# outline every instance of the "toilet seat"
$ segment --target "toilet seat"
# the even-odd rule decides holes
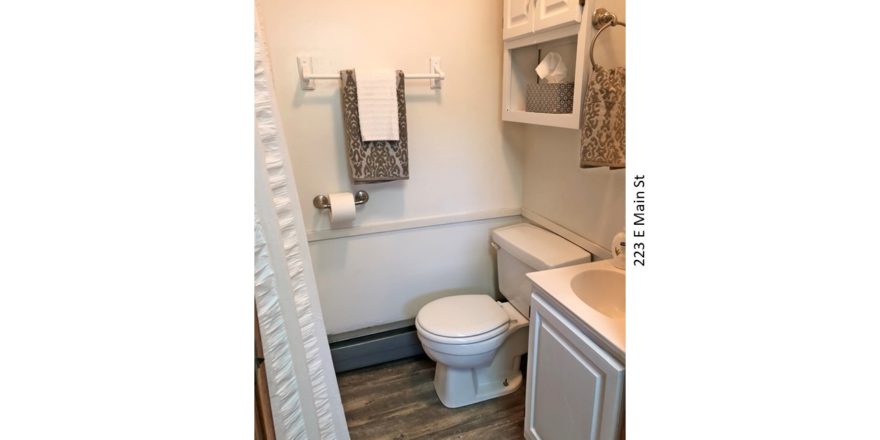
[[[440,335],[428,331],[421,327],[417,320],[416,325],[417,329],[422,337],[431,341],[445,344],[458,345],[463,345],[474,344],[486,341],[504,334],[508,327],[508,323],[504,323],[492,331],[466,337],[452,337]]]
[[[510,318],[499,303],[487,295],[456,295],[435,300],[424,306],[419,312],[416,318],[416,326],[425,338],[440,343],[460,345],[477,343],[491,339],[504,333],[507,329]]]

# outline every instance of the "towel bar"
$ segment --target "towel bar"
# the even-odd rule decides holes
[[[328,195],[320,194],[313,199],[313,205],[318,209],[330,209],[331,207]],[[365,204],[369,199],[369,195],[366,191],[360,190],[354,194],[354,203],[356,206]]]
[[[335,73],[321,74],[313,73],[311,69],[312,65],[311,57],[303,56],[298,56],[297,59],[298,68],[301,81],[301,86],[303,90],[315,90],[315,85],[314,80],[319,79],[340,79],[340,73]],[[405,74],[405,79],[431,79],[431,89],[437,89],[441,88],[441,81],[447,76],[440,66],[440,57],[429,57],[429,64],[430,73],[422,74]]]
[[[616,15],[615,15],[604,8],[599,8],[594,11],[592,22],[593,27],[598,30],[590,43],[589,54],[591,65],[595,68],[596,64],[593,56],[593,52],[596,41],[601,33],[609,27],[620,25],[621,26],[626,27],[625,23],[617,19]]]

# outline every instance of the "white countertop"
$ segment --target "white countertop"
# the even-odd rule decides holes
[[[543,298],[547,298],[556,305],[561,306],[562,311],[574,319],[576,324],[586,327],[585,332],[590,336],[598,337],[601,344],[621,358],[625,358],[625,319],[614,320],[595,310],[582,301],[572,290],[571,281],[576,274],[584,271],[587,267],[609,269],[621,272],[625,271],[613,267],[610,260],[600,260],[600,261],[548,270],[529,273],[528,277],[537,288],[536,292]]]

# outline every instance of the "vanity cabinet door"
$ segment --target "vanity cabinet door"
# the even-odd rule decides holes
[[[531,33],[533,29],[533,19],[532,19],[534,7],[533,0],[504,0],[503,7],[503,21],[502,25],[503,31],[503,39],[506,40]]]
[[[624,367],[574,326],[570,321],[537,295],[533,293],[532,300],[528,359],[529,363],[526,394],[525,437],[532,440],[614,440],[618,439],[623,393]]]
[[[579,0],[536,0],[534,14],[534,30],[535,32],[560,26],[572,23],[580,23],[583,9],[580,5]]]

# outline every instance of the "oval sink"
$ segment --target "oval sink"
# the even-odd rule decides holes
[[[607,268],[595,268],[576,274],[571,281],[571,288],[577,297],[591,308],[612,319],[625,319],[625,277],[624,272]]]

